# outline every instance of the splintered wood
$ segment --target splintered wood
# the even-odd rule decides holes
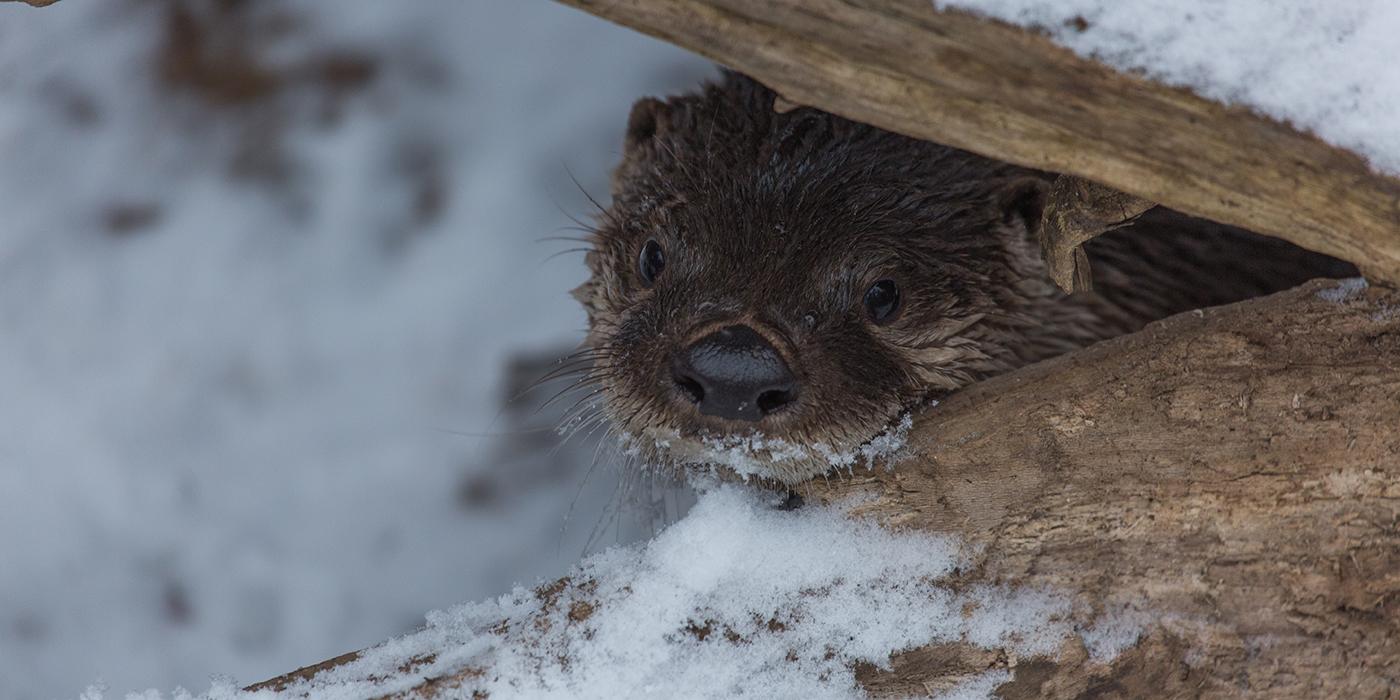
[[[1039,233],[1042,251],[1051,279],[1065,292],[1087,291],[1092,289],[1092,276],[1088,258],[1082,246],[1085,242],[1114,229],[1131,224],[1134,218],[1156,205],[1151,202],[1077,177],[1062,175],[1055,180],[1048,193]]]

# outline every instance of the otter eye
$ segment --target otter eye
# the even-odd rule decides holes
[[[651,287],[664,269],[665,265],[665,257],[661,247],[654,239],[650,239],[642,246],[638,259],[638,272],[645,287]]]
[[[883,324],[894,320],[900,308],[900,297],[898,289],[894,281],[887,279],[875,282],[866,292],[864,298],[864,305],[871,321],[877,324]]]

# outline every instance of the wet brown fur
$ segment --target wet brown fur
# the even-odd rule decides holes
[[[789,444],[849,451],[868,441],[914,405],[977,380],[1123,333],[1177,312],[1240,300],[1293,286],[1313,277],[1355,274],[1347,265],[1281,242],[1159,208],[1088,245],[1096,291],[1067,297],[1050,284],[1034,238],[1047,182],[1045,174],[884,131],[809,108],[776,113],[773,92],[740,74],[727,73],[696,95],[638,102],[629,120],[624,156],[613,177],[612,204],[600,218],[587,261],[593,276],[574,293],[588,310],[595,380],[610,418],[651,463],[680,465],[706,460],[700,441],[759,432]],[[746,322],[774,343],[802,383],[797,403],[755,426],[698,414],[675,390],[669,377],[670,354],[719,324]],[[901,287],[902,308],[895,322],[876,326],[866,319],[861,298],[873,281],[891,278]],[[792,483],[827,471],[830,460],[813,455],[772,462],[762,475]],[[637,273],[638,250],[651,237],[666,250],[666,267],[653,288],[645,288]]]

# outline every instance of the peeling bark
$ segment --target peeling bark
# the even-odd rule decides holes
[[[1048,193],[1039,232],[1042,254],[1052,281],[1066,293],[1092,290],[1092,276],[1088,257],[1082,246],[1088,241],[1111,230],[1131,224],[1134,219],[1155,205],[1151,202],[1077,177],[1062,175],[1055,180]]]

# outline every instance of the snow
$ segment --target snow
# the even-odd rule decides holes
[[[699,464],[705,464],[713,468],[725,466],[743,479],[772,476],[775,465],[791,462],[819,461],[829,464],[832,468],[850,471],[859,466],[869,469],[880,467],[889,468],[901,460],[913,419],[911,413],[905,412],[889,427],[864,443],[848,449],[838,449],[824,442],[801,444],[756,432],[705,439],[696,454],[686,456]],[[657,439],[658,447],[668,449],[677,437],[673,434],[666,439]],[[635,451],[637,437],[625,434],[620,437]]]
[[[963,9],[1044,31],[1056,42],[1082,56],[1094,58],[1122,70],[1133,71],[1225,103],[1244,106],[1313,133],[1325,141],[1365,156],[1377,171],[1400,176],[1400,129],[1395,128],[1400,109],[1400,42],[1400,4],[1389,0],[1229,0],[934,0],[938,6]]]
[[[294,697],[305,692],[321,700],[363,698],[407,690],[426,680],[470,668],[487,672],[467,675],[449,696],[466,698],[481,690],[493,698],[629,698],[654,697],[723,698],[842,698],[862,696],[850,666],[860,661],[888,669],[891,653],[932,643],[959,642],[1007,650],[1019,658],[1049,655],[1078,634],[1069,599],[1055,592],[995,587],[950,588],[942,579],[969,564],[970,552],[954,538],[917,532],[892,532],[835,507],[779,510],[770,496],[734,484],[707,491],[687,516],[647,544],[613,549],[588,558],[570,573],[571,586],[546,590],[517,589],[498,599],[430,614],[424,630],[387,642],[345,665],[279,693],[238,693],[231,681],[215,685],[205,699]],[[948,690],[944,697],[984,697],[1008,675],[995,668]],[[1098,621],[1099,635],[1136,639],[1137,627],[1118,619]]]
[[[1365,291],[1369,287],[1367,282],[1362,276],[1340,280],[1336,286],[1320,290],[1316,294],[1317,298],[1336,304],[1341,304],[1355,297]]]
[[[119,694],[133,688],[205,687],[215,672],[254,681],[412,630],[427,610],[497,594],[518,582],[557,577],[577,560],[617,489],[618,477],[606,455],[581,489],[594,445],[548,457],[521,438],[476,437],[518,427],[500,411],[506,362],[522,351],[545,355],[579,341],[585,316],[566,292],[586,275],[579,255],[543,260],[570,243],[538,243],[590,206],[568,180],[567,165],[594,194],[604,194],[630,104],[639,96],[688,89],[714,70],[696,57],[550,2],[277,1],[254,6],[283,8],[304,19],[255,50],[269,63],[290,65],[329,50],[361,52],[381,60],[373,82],[324,111],[325,95],[298,87],[272,110],[220,105],[158,85],[154,66],[169,6],[209,8],[233,3],[63,2],[41,9],[0,2],[0,430],[0,663],[0,699],[72,697],[98,679]],[[281,179],[231,175],[238,161],[270,124],[281,124],[287,171]],[[421,192],[415,157],[437,168],[444,194],[436,219],[415,212]],[[651,530],[624,523],[592,539],[628,541]]]

